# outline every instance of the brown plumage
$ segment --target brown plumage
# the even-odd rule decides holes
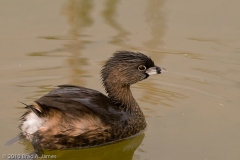
[[[123,139],[134,135],[144,130],[146,126],[146,122],[143,114],[139,106],[133,97],[130,89],[130,85],[147,78],[149,75],[162,73],[165,69],[155,66],[152,60],[144,54],[125,51],[121,51],[115,53],[106,63],[101,71],[101,76],[103,85],[108,95],[106,96],[98,91],[78,86],[68,85],[62,85],[37,100],[33,104],[28,106],[29,111],[22,116],[22,123],[20,127],[22,132],[22,135],[32,142],[33,145],[36,152],[40,153],[44,148],[53,149],[63,149],[77,147],[84,147],[101,145]]]

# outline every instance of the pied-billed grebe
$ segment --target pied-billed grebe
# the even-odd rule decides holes
[[[29,111],[22,116],[22,123],[20,126],[22,133],[27,139],[31,141],[34,147],[35,151],[40,152],[43,148],[52,149],[63,149],[77,147],[84,147],[100,145],[119,140],[132,136],[144,130],[146,126],[146,122],[143,114],[139,106],[133,97],[130,89],[130,85],[145,79],[154,74],[160,74],[166,70],[155,65],[154,62],[148,57],[142,53],[138,53],[125,51],[118,51],[106,62],[101,71],[102,82],[108,96],[106,96],[98,91],[78,86],[68,85],[62,85],[37,100],[31,105],[27,105]]]

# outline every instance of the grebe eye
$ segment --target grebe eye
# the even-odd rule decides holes
[[[146,69],[147,68],[143,65],[140,65],[138,68],[139,71],[145,71]]]

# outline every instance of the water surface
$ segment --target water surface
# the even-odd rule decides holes
[[[146,80],[132,86],[133,94],[141,107],[149,124],[145,134],[130,140],[106,146],[81,150],[55,151],[47,151],[47,154],[56,154],[59,159],[112,159],[115,155],[118,159],[151,160],[177,160],[224,160],[228,159],[235,160],[240,160],[240,46],[240,15],[239,8],[240,2],[236,0],[224,1],[204,0],[200,1],[154,0],[150,1],[138,0],[125,1],[121,0],[104,0],[100,1],[86,0],[55,0],[50,1],[10,0],[0,2],[0,89],[0,109],[0,134],[1,154],[20,154],[32,152],[31,144],[24,142],[15,143],[10,146],[3,145],[19,133],[18,119],[25,111],[19,101],[30,104],[34,100],[52,90],[56,85],[65,84],[75,84],[95,89],[104,92],[100,81],[99,72],[103,64],[112,53],[118,50],[126,50],[142,52],[150,56],[157,65],[168,69],[169,73],[151,77]]]

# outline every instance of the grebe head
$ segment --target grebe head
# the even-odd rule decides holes
[[[107,91],[108,89],[108,83],[123,86],[127,86],[136,83],[149,77],[151,75],[164,73],[163,72],[166,70],[155,65],[152,59],[145,55],[141,53],[138,53],[126,51],[120,51],[115,53],[114,53],[112,57],[108,60],[101,71],[101,75],[103,84],[105,87]]]

